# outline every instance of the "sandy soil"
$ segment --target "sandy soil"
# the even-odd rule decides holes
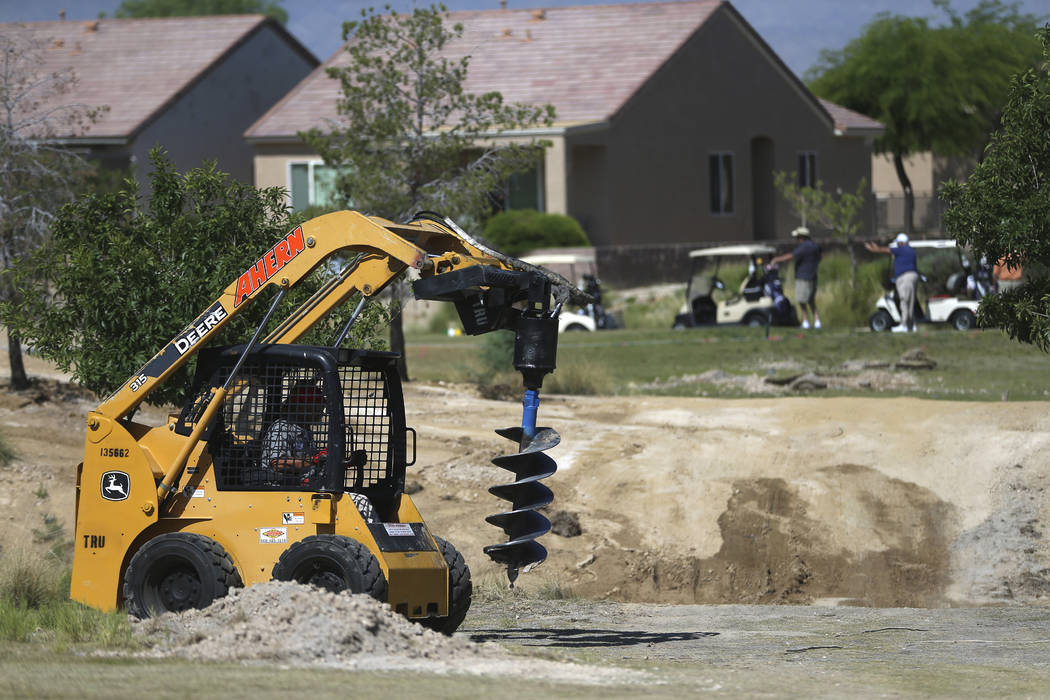
[[[684,398],[604,398],[548,397],[540,408],[541,423],[558,428],[564,441],[550,453],[559,463],[559,473],[548,480],[557,497],[554,508],[577,514],[582,535],[546,538],[551,559],[530,576],[548,577],[584,596],[629,601],[692,603],[838,602],[873,606],[931,606],[1041,600],[1050,590],[1050,554],[1043,528],[1050,504],[1046,484],[1050,420],[1041,404],[938,402],[911,399],[793,398],[730,401]],[[486,462],[508,446],[489,432],[493,425],[514,425],[519,408],[512,404],[481,401],[448,387],[413,387],[410,421],[420,431],[422,492],[416,496],[433,527],[461,544],[475,570],[487,570],[475,553],[493,537],[479,523],[484,514],[498,511],[500,502],[483,491],[505,476]]]
[[[551,451],[560,471],[548,481],[557,498],[548,514],[558,522],[578,522],[581,535],[542,537],[551,554],[547,562],[518,581],[527,588],[568,589],[584,597],[630,602],[691,603],[836,603],[872,606],[937,606],[1040,601],[1050,594],[1050,549],[1045,532],[1049,516],[1050,417],[1044,404],[941,402],[912,399],[800,398],[725,400],[682,398],[601,398],[546,396],[540,408],[541,423],[559,430],[563,443]],[[405,389],[409,424],[418,431],[418,460],[407,478],[422,489],[413,495],[432,530],[458,545],[481,585],[501,580],[501,573],[480,551],[502,534],[483,520],[503,507],[486,489],[509,478],[489,460],[517,448],[492,431],[519,423],[519,404],[478,399],[468,387],[412,383]],[[22,393],[0,392],[0,426],[20,456],[0,473],[0,546],[29,542],[46,533],[45,515],[57,516],[68,536],[73,524],[73,475],[81,454],[86,412],[94,406],[46,366],[29,357],[30,371],[41,380],[38,388]]]

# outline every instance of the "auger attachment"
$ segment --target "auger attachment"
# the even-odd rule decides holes
[[[558,326],[556,317],[543,316],[537,317],[521,316],[516,331],[514,366],[523,374],[524,392],[522,426],[495,431],[501,436],[519,443],[518,453],[493,458],[493,464],[514,473],[514,482],[490,487],[489,492],[511,503],[511,510],[488,516],[486,521],[503,529],[509,541],[485,547],[483,551],[498,563],[505,565],[512,587],[520,570],[529,568],[546,560],[547,550],[535,540],[550,530],[550,521],[537,510],[553,502],[553,492],[539,481],[556,473],[556,462],[545,452],[560,443],[559,433],[548,427],[537,427],[536,423],[539,404],[539,390],[544,376],[555,369]]]
[[[552,282],[550,275],[535,269],[504,270],[478,265],[420,280],[412,285],[417,298],[454,301],[466,334],[474,335],[502,329],[513,329],[515,333],[514,366],[522,374],[525,391],[521,426],[496,431],[499,435],[518,443],[518,452],[494,458],[493,463],[513,473],[514,481],[488,489],[493,495],[510,502],[510,509],[487,517],[486,521],[502,529],[508,541],[484,547],[483,551],[495,561],[506,566],[512,587],[519,573],[545,560],[548,552],[535,540],[550,530],[550,521],[537,510],[553,502],[553,492],[539,481],[556,473],[556,463],[545,452],[558,444],[561,438],[554,429],[536,426],[540,389],[544,377],[555,369],[558,337],[558,305],[551,311]],[[565,295],[564,283],[558,290]]]

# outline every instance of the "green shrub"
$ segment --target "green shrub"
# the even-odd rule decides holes
[[[588,238],[582,228],[576,220],[566,215],[542,213],[535,210],[523,209],[500,212],[489,219],[486,223],[483,236],[496,250],[514,256],[540,248],[584,246],[590,246]]]

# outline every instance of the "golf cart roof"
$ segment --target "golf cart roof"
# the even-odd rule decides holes
[[[935,239],[933,240],[910,240],[908,244],[913,248],[923,248],[948,249],[957,247],[956,241],[951,239]],[[895,243],[890,247],[895,247],[897,243]]]
[[[766,245],[746,244],[736,245],[714,247],[694,250],[689,253],[690,258],[730,256],[770,255],[775,252],[774,248]]]
[[[563,254],[540,254],[521,258],[522,261],[535,265],[544,266],[555,264],[593,264],[595,261],[595,255],[589,254],[561,253]]]

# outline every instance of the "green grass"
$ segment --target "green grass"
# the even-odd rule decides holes
[[[25,644],[35,648],[62,651],[74,646],[85,645],[95,648],[125,649],[134,647],[126,613],[104,613],[72,601],[68,596],[71,572],[67,563],[50,555],[27,551],[5,552],[0,558],[0,641]]]
[[[825,372],[839,369],[845,361],[896,362],[905,351],[921,346],[937,365],[933,370],[912,372],[918,383],[913,389],[881,393],[887,396],[906,395],[939,399],[990,400],[1048,400],[1050,388],[1040,380],[1050,366],[1050,358],[1036,348],[1012,341],[995,329],[961,333],[944,326],[924,326],[919,334],[873,334],[866,330],[830,327],[818,332],[774,328],[768,340],[763,330],[733,326],[682,331],[658,330],[622,330],[564,335],[559,339],[558,364],[565,376],[584,366],[602,377],[600,393],[740,397],[750,395],[737,388],[707,383],[689,383],[661,388],[644,388],[651,383],[718,370],[734,375],[767,375],[787,370]],[[409,335],[407,349],[409,370],[414,379],[428,381],[477,381],[482,347],[479,338]],[[871,396],[871,389],[825,391],[820,396],[841,395]],[[544,391],[552,391],[555,383],[558,372],[545,382]],[[597,382],[587,382],[591,389]]]

